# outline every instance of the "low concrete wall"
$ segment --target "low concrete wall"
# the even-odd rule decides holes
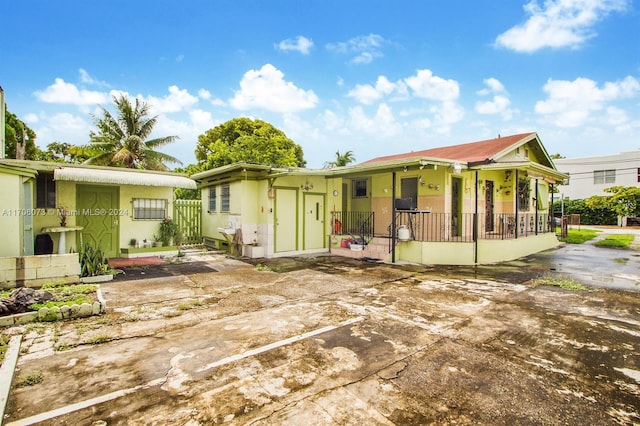
[[[0,288],[29,287],[41,287],[44,283],[64,281],[68,283],[75,283],[79,282],[80,268],[78,253],[71,253],[67,254],[59,254],[13,257],[0,257]]]

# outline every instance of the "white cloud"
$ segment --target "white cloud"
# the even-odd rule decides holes
[[[445,102],[457,100],[459,96],[459,85],[457,81],[449,79],[447,80],[441,77],[433,75],[432,71],[426,69],[418,70],[415,76],[409,77],[404,80],[407,86],[412,90],[412,94],[417,97]]]
[[[65,82],[62,78],[56,78],[54,84],[49,86],[43,91],[37,91],[33,94],[41,101],[47,103],[63,104],[82,105],[100,104],[109,101],[109,97],[106,93],[97,91],[81,90],[74,84]]]
[[[39,117],[34,113],[29,113],[25,115],[24,120],[27,123],[38,123],[39,121]]]
[[[535,102],[535,112],[545,116],[557,126],[562,127],[577,127],[585,124],[593,111],[602,110],[608,102],[635,97],[640,93],[640,83],[634,77],[628,76],[623,80],[616,82],[607,82],[600,88],[595,81],[585,78],[578,78],[574,81],[558,80],[548,80],[543,89],[548,96],[547,100]]]
[[[376,58],[383,57],[382,48],[384,44],[388,43],[383,37],[377,34],[368,34],[370,35],[359,36],[351,39],[345,42],[340,42],[327,44],[326,47],[328,50],[347,55],[353,55],[351,62],[357,64],[366,64],[370,63]]]
[[[89,137],[89,132],[91,128],[91,124],[82,117],[65,112],[52,115],[48,115],[44,114],[38,118],[37,123],[33,128],[38,136],[37,141],[43,148],[49,143],[56,141],[69,143],[78,145],[87,144]]]
[[[287,52],[291,51],[298,52],[304,55],[309,55],[310,51],[314,44],[312,40],[307,38],[303,36],[297,36],[299,37],[283,40],[274,46],[277,48],[275,49]]]
[[[155,111],[159,113],[172,113],[180,111],[189,107],[197,103],[198,101],[198,97],[192,95],[185,89],[179,89],[177,85],[173,85],[168,88],[169,94],[162,98],[158,98],[154,96],[148,96],[145,100],[151,107]]]
[[[391,136],[399,134],[402,129],[402,125],[396,121],[395,117],[391,108],[386,104],[382,102],[378,107],[373,117],[368,117],[360,105],[349,109],[349,119],[348,126],[358,132],[382,136]]]
[[[318,98],[312,90],[304,90],[297,87],[292,83],[285,81],[283,73],[270,64],[266,64],[259,70],[250,70],[245,73],[240,83],[240,90],[236,91],[235,96],[228,101],[232,107],[239,110],[245,110],[256,108],[277,112],[293,112],[313,108],[318,103]]]
[[[348,96],[354,98],[359,102],[368,105],[380,99],[384,96],[389,95],[396,89],[396,84],[391,82],[384,76],[378,76],[375,87],[367,84],[363,85],[358,85],[348,93]]]
[[[492,77],[484,80],[485,88],[477,92],[477,94],[482,95],[486,95],[494,93],[502,93],[506,92],[506,91],[502,83],[498,80]]]
[[[510,99],[507,96],[508,94],[502,83],[498,80],[494,78],[489,78],[484,80],[485,88],[477,92],[477,94],[484,96],[493,94],[492,99],[487,101],[480,101],[476,102],[475,109],[478,114],[501,114],[504,119],[508,120],[512,118],[514,111],[509,108],[511,103]]]
[[[532,52],[546,47],[557,48],[567,47],[578,48],[588,39],[594,36],[595,32],[591,27],[611,12],[618,12],[626,10],[629,0],[545,0],[543,8],[539,5],[537,0],[532,0],[523,7],[530,16],[526,22],[515,26],[496,37],[496,45],[520,52]]]
[[[85,70],[81,68],[79,70],[80,77],[80,81],[81,83],[93,85],[105,87],[109,87],[111,86],[107,83],[99,80],[92,76]]]
[[[198,92],[198,96],[203,99],[208,100],[212,97],[211,93],[208,90],[204,89],[200,89]]]

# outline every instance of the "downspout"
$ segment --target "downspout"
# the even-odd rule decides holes
[[[518,201],[519,193],[519,171],[520,170],[516,169],[515,178],[515,191],[514,191],[516,195],[515,200],[515,231],[514,233],[515,239],[518,239],[519,215],[518,217],[519,205],[519,199]]]
[[[396,173],[394,170],[392,173],[392,195],[391,206],[392,216],[391,229],[392,259],[392,263],[395,263],[396,259],[395,260],[396,250],[396,212],[395,208],[396,190]]]
[[[478,203],[478,169],[475,172],[475,203],[474,226],[473,232],[474,246],[474,264],[478,265],[478,212],[479,208]]]
[[[538,209],[539,203],[538,196],[539,198],[538,183],[538,179],[536,179],[535,182],[536,187],[535,192],[535,198],[536,202],[535,207],[535,235],[538,235]]]

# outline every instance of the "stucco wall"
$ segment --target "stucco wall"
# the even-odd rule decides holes
[[[120,248],[127,248],[132,237],[139,241],[145,240],[153,241],[153,235],[159,235],[159,227],[162,220],[133,220],[133,198],[164,199],[168,200],[168,209],[167,213],[169,217],[173,218],[173,188],[159,187],[137,186],[136,185],[126,186],[122,185],[120,188],[119,200],[120,212],[124,214],[119,216],[120,236]]]
[[[60,255],[56,254],[50,255],[28,256],[18,257],[0,257],[0,286],[3,288],[12,288],[17,286],[40,287],[46,283],[64,281],[68,283],[74,283],[79,281],[80,267],[77,253],[72,253]]]
[[[1,173],[0,176],[0,198],[1,202],[0,209],[0,227],[3,237],[0,246],[0,256],[17,256],[22,254],[21,249],[22,230],[21,211],[22,206],[20,198],[20,190],[23,178],[21,176]]]

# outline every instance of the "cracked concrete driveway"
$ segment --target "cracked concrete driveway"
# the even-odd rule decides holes
[[[605,289],[572,292],[550,287],[533,287],[524,279],[507,282],[458,271],[453,277],[450,269],[368,263],[334,257],[278,260],[265,269],[217,254],[197,257],[197,269],[154,278],[151,267],[143,280],[118,280],[101,287],[110,312],[103,316],[75,321],[17,327],[14,331],[26,333],[4,424],[142,425],[153,424],[207,425],[212,424],[352,425],[495,424],[634,424],[640,423],[640,300],[637,293]],[[42,382],[22,387],[14,385],[35,372],[41,373]]]

